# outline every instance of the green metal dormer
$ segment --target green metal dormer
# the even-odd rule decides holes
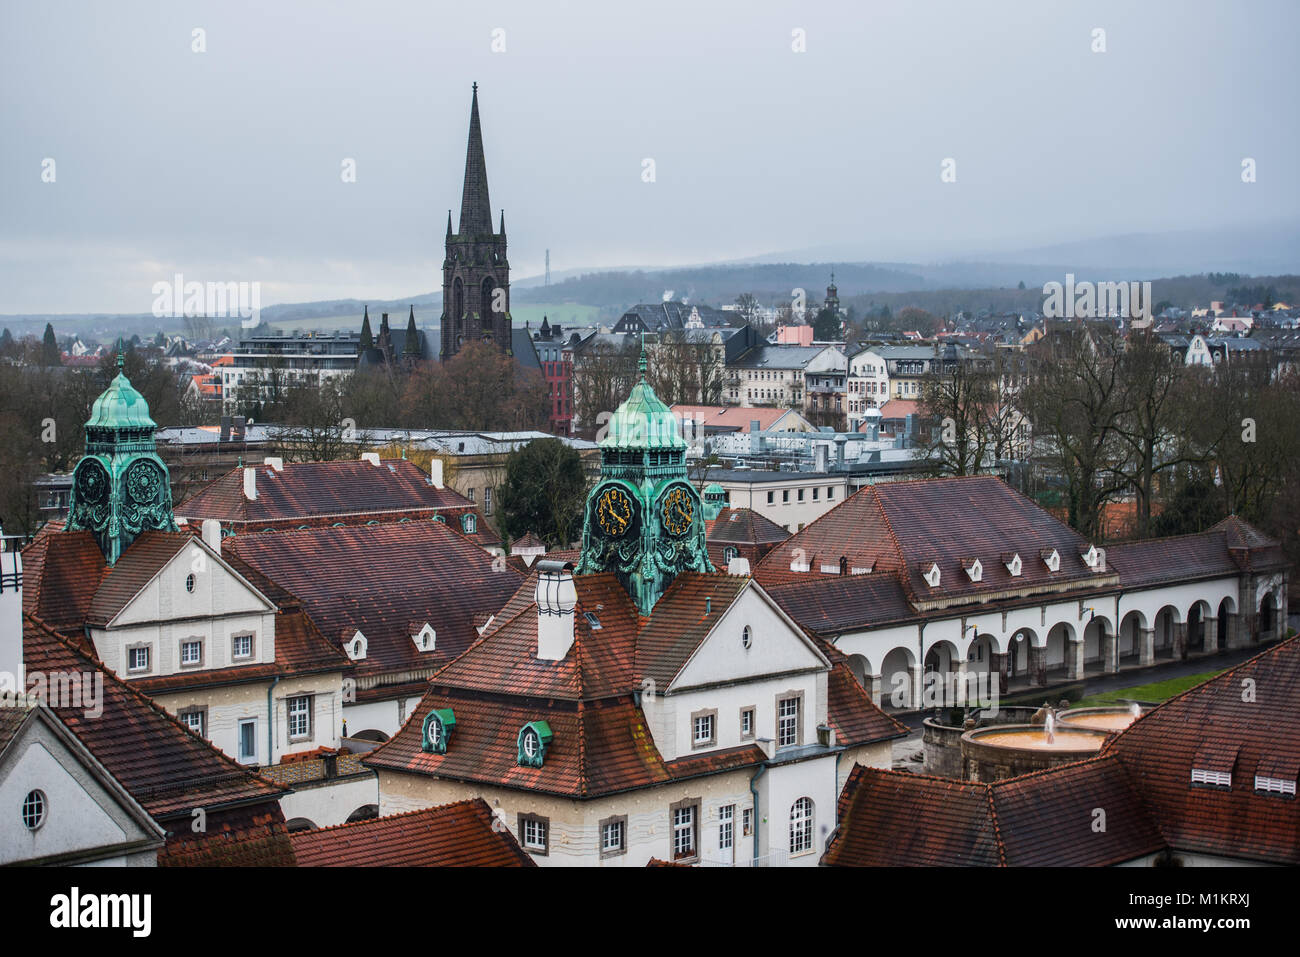
[[[176,531],[168,470],[156,452],[154,436],[156,427],[145,400],[123,373],[124,357],[118,353],[118,374],[95,402],[85,428],[86,438],[85,453],[73,473],[67,530],[90,530],[111,566],[143,530]]]

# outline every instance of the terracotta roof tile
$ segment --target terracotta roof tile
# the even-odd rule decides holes
[[[327,828],[293,833],[291,837],[294,854],[300,866],[360,867],[406,866],[536,867],[532,857],[521,848],[508,829],[494,830],[492,811],[480,797],[450,804]]]

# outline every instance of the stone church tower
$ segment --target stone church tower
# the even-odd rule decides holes
[[[511,353],[511,319],[509,311],[509,272],[503,211],[498,232],[493,231],[477,99],[477,84],[474,83],[459,229],[453,233],[450,210],[447,219],[446,252],[443,268],[443,312],[441,320],[441,359],[445,361],[455,355],[467,343],[478,340],[494,343],[502,353]]]

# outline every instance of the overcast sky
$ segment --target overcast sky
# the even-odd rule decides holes
[[[458,215],[472,81],[478,82],[492,203],[506,210],[513,278],[538,274],[548,247],[554,271],[590,266],[685,264],[847,242],[874,260],[924,260],[1100,236],[1300,217],[1297,30],[1300,7],[1294,0],[1219,2],[827,2],[479,3],[44,2],[0,6],[0,312],[150,311],[153,284],[179,271],[190,281],[261,281],[262,304],[342,297],[397,298],[438,288],[447,209]],[[1256,159],[1258,182],[1241,183],[1242,157]],[[956,160],[956,183],[940,182],[945,158]],[[356,161],[356,183],[341,181],[342,162]],[[194,28],[205,30],[206,53],[192,52]],[[1106,52],[1093,53],[1095,28],[1104,29]],[[45,159],[54,159],[55,182],[41,181]],[[655,161],[655,182],[643,182],[644,159]],[[795,29],[804,31],[807,52],[793,52]],[[504,52],[492,52],[497,28],[504,31]]]

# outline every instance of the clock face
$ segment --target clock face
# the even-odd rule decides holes
[[[97,459],[86,458],[78,469],[76,475],[76,494],[80,502],[88,506],[98,505],[107,500],[109,488],[109,477],[105,468]]]
[[[682,536],[691,528],[694,514],[694,500],[686,489],[679,486],[670,490],[663,500],[661,512],[664,527],[672,536]]]
[[[142,505],[152,504],[158,499],[162,484],[162,474],[154,464],[146,461],[138,461],[129,468],[125,477],[125,486],[127,494],[133,501]]]
[[[597,504],[596,513],[597,523],[604,533],[611,538],[619,538],[626,534],[631,527],[634,514],[632,502],[626,493],[615,487],[610,487],[600,494]]]

